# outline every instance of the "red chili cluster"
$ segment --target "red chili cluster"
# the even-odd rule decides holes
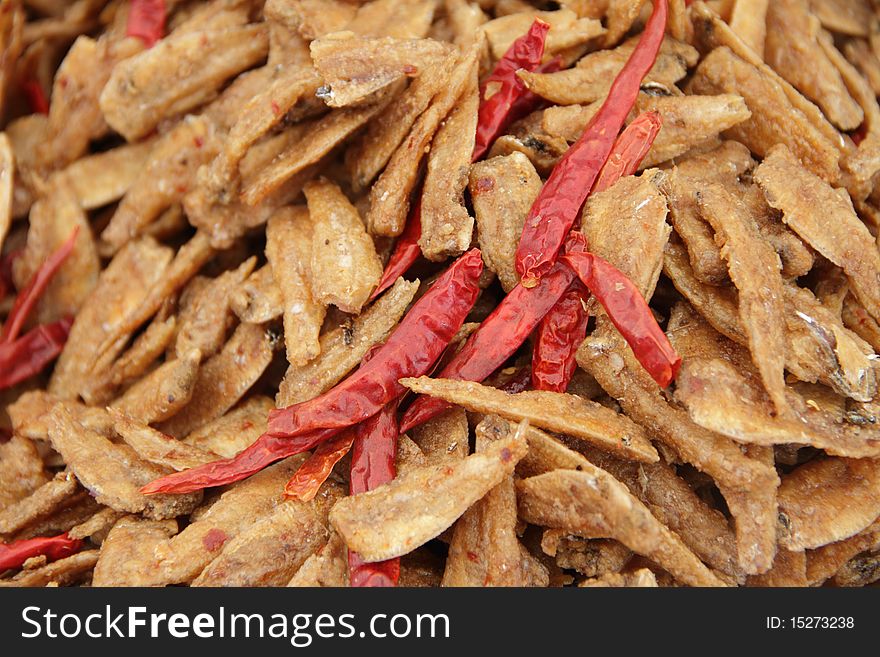
[[[524,281],[513,288],[437,375],[444,378],[482,381],[505,363],[531,334],[535,336],[530,384],[537,389],[565,391],[574,372],[575,352],[585,335],[588,317],[585,302],[590,294],[600,303],[644,367],[662,387],[671,383],[681,362],[635,285],[611,264],[589,251],[583,234],[572,230],[589,193],[601,191],[636,170],[662,127],[657,112],[644,113],[620,131],[637,98],[641,81],[654,64],[664,35],[668,0],[654,0],[654,10],[636,47],[613,84],[607,99],[577,142],[557,164],[530,211],[517,252],[517,268]],[[477,300],[482,263],[480,251],[474,248],[455,261],[409,311],[385,343],[370,352],[355,373],[319,397],[270,413],[268,431],[239,455],[158,479],[141,489],[145,493],[182,493],[236,482],[283,458],[315,449],[287,485],[287,495],[310,500],[345,453],[351,452],[350,493],[362,493],[393,480],[397,435],[427,421],[449,407],[437,398],[417,397],[397,424],[397,406],[405,390],[397,381],[430,373]],[[482,85],[473,160],[481,158],[509,123],[535,109],[542,101],[526,89],[516,74],[519,69],[551,71],[559,67],[558,59],[541,66],[549,25],[537,19],[527,34],[513,44]],[[382,293],[420,257],[421,205],[416,202],[373,297]],[[365,564],[356,553],[348,554],[352,586],[394,586],[399,576],[399,560]],[[528,376],[516,376],[510,390],[521,390],[529,384]]]

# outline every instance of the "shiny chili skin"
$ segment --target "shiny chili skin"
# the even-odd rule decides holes
[[[418,242],[421,236],[421,200],[420,197],[411,210],[403,231],[396,241],[395,246],[378,284],[370,298],[371,302],[388,288],[414,264],[421,254]]]
[[[6,544],[0,542],[0,572],[10,569],[18,569],[30,558],[38,556],[45,556],[50,562],[67,557],[79,551],[84,543],[80,539],[70,539],[66,532],[60,535],[51,537],[40,537],[16,541]]]
[[[61,353],[69,333],[72,322],[72,318],[64,318],[55,322],[35,327],[22,336],[11,342],[0,343],[0,389],[8,388],[38,373]]]
[[[510,112],[515,102],[527,91],[523,82],[516,74],[517,70],[524,69],[532,72],[540,65],[543,55],[546,36],[550,28],[549,24],[536,18],[528,32],[513,43],[480,87],[480,102],[475,144],[472,160],[476,161],[485,154],[502,131],[513,119]]]
[[[516,255],[516,267],[523,285],[531,288],[551,269],[568,233],[579,215],[580,210],[611,150],[626,117],[635,103],[643,77],[649,72],[655,61],[664,36],[667,14],[667,0],[654,0],[654,10],[635,48],[623,68],[615,79],[604,103],[588,124],[578,141],[574,143],[556,165],[532,206],[526,218]]]
[[[471,249],[446,270],[405,316],[386,342],[369,362],[361,366],[355,373],[327,392],[313,399],[279,410],[270,411],[268,432],[280,436],[293,436],[323,428],[344,428],[355,424],[377,413],[387,404],[406,390],[397,380],[410,376],[419,376],[428,372],[460,328],[473,305],[479,292],[478,281],[483,266],[480,249]]]
[[[531,383],[534,389],[565,392],[576,368],[575,356],[578,348],[585,338],[589,315],[583,302],[589,295],[581,283],[575,282],[572,286],[558,301],[542,320],[537,329],[533,350]]]
[[[350,494],[354,495],[372,490],[393,480],[396,474],[395,460],[399,433],[396,415],[397,402],[392,402],[384,407],[379,413],[358,425],[352,451],[350,475]],[[381,587],[396,586],[400,572],[399,558],[373,563],[365,563],[355,552],[349,551],[349,563],[350,585],[354,587]]]
[[[251,445],[233,457],[218,460],[193,468],[161,477],[143,486],[139,491],[145,494],[170,493],[188,493],[206,488],[225,485],[239,481],[252,475],[280,460],[309,450],[339,434],[341,429],[324,429],[290,438],[264,433]]]
[[[463,347],[439,373],[437,377],[480,382],[486,378],[506,361],[524,342],[542,319],[576,278],[568,266],[554,266],[537,287],[530,289],[517,284],[468,339]],[[436,397],[419,396],[406,411],[401,422],[401,431],[405,432],[425,422],[450,407],[448,403]]]
[[[329,476],[333,468],[350,450],[355,437],[353,430],[347,430],[318,445],[310,457],[300,465],[296,472],[286,485],[284,493],[287,497],[297,499],[306,502],[314,498],[321,486]]]
[[[621,272],[612,265],[594,253],[565,253],[560,260],[572,268],[605,310],[614,325],[626,340],[637,359],[645,369],[661,387],[666,387],[676,376],[681,364],[681,358],[672,347],[663,331],[657,323],[646,301],[632,282]]]
[[[662,126],[662,120],[659,112],[653,110],[641,114],[628,125],[616,140],[609,156],[601,170],[591,193],[601,192],[610,187],[621,178],[636,173],[642,161],[647,154]]]
[[[164,36],[167,12],[165,0],[132,0],[126,26],[126,36],[140,38],[149,49]]]
[[[73,251],[79,228],[75,227],[70,236],[40,267],[17,297],[0,334],[0,343],[6,343],[15,341],[28,317],[53,277],[66,259]]]

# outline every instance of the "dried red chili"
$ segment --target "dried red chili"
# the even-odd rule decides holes
[[[66,532],[60,535],[52,537],[40,537],[16,541],[6,544],[0,542],[0,571],[20,568],[28,559],[39,556],[45,556],[49,562],[67,557],[75,553],[81,549],[83,542],[78,539],[71,539]]]
[[[654,9],[636,46],[623,68],[615,79],[608,96],[597,113],[588,124],[579,140],[572,145],[554,168],[531,208],[526,219],[516,255],[516,267],[524,286],[532,287],[550,270],[585,200],[609,154],[627,115],[635,103],[643,77],[649,72],[655,61],[664,35],[667,13],[667,0],[654,0]]]
[[[34,79],[27,79],[21,82],[20,86],[28,102],[29,107],[33,113],[48,115],[50,107],[45,93],[42,87],[38,81]]]
[[[421,235],[421,200],[419,199],[414,205],[409,214],[404,230],[398,238],[394,249],[384,270],[380,281],[369,299],[372,301],[388,288],[413,265],[422,253],[418,244]]]
[[[317,446],[312,455],[304,462],[300,466],[285,487],[285,496],[307,502],[314,498],[321,486],[329,476],[333,468],[350,450],[354,439],[354,430],[347,430]]]
[[[396,474],[395,461],[399,431],[396,416],[396,401],[387,405],[377,414],[358,425],[353,445],[350,473],[350,494],[354,495],[372,490],[393,480]],[[400,563],[398,558],[372,563],[366,563],[355,553],[349,550],[349,563],[350,585],[354,587],[381,587],[396,586],[400,572]]]
[[[517,284],[470,337],[462,348],[439,373],[437,377],[473,381],[482,381],[504,363],[525,341],[529,335],[574,281],[576,277],[568,267],[555,265],[543,279],[539,287],[531,289]],[[401,422],[401,430],[405,432],[425,422],[450,407],[448,403],[436,397],[419,396],[405,413]],[[576,249],[583,249],[583,242],[571,246]]]
[[[63,349],[72,324],[72,318],[64,318],[55,322],[38,326],[11,342],[0,343],[0,389],[8,388],[38,373],[58,356]]]
[[[307,451],[338,434],[341,429],[323,429],[291,438],[264,433],[251,445],[233,457],[218,460],[193,468],[161,477],[143,486],[140,491],[145,494],[172,493],[187,493],[210,487],[226,485],[249,477],[279,460]]]
[[[614,325],[626,340],[637,359],[659,385],[666,387],[675,377],[681,364],[681,358],[674,350],[663,331],[658,325],[647,303],[633,283],[621,272],[612,265],[597,255],[585,252],[563,254],[561,261],[572,268],[605,310]]]
[[[537,329],[533,350],[531,382],[534,389],[565,392],[576,368],[575,353],[585,337],[589,316],[583,300],[589,295],[580,283],[575,283],[558,301],[542,320]]]
[[[564,295],[542,321],[538,328],[533,351],[532,372],[532,384],[535,389],[564,392],[571,380],[576,366],[575,357],[577,349],[585,336],[589,316],[583,302],[589,294],[582,284],[576,282],[573,289]],[[649,111],[638,116],[618,137],[593,187],[593,193],[605,190],[624,176],[635,173],[644,157],[650,149],[662,125],[660,115],[655,111]]]
[[[379,412],[381,408],[406,390],[397,382],[400,378],[425,374],[439,357],[463,323],[479,292],[478,281],[483,266],[480,249],[472,249],[459,258],[414,305],[370,362],[329,391],[313,399],[269,413],[269,433],[282,436],[293,436],[323,428],[346,428]]]
[[[549,24],[536,18],[529,31],[511,45],[481,86],[475,145],[472,159],[475,161],[484,155],[501,132],[512,121],[510,111],[514,104],[526,91],[524,83],[516,74],[517,70],[524,69],[532,72],[540,65],[543,55],[546,36],[550,28]]]
[[[73,251],[78,233],[78,227],[75,227],[68,239],[58,248],[49,257],[40,267],[17,297],[0,334],[0,343],[16,341],[21,329],[35,305],[55,274],[66,259]]]
[[[126,36],[140,38],[149,49],[164,36],[167,11],[165,0],[131,0],[126,27]]]
[[[662,126],[662,120],[659,112],[653,110],[641,114],[628,125],[617,139],[594,185],[591,193],[598,193],[610,187],[622,177],[634,174],[651,147]]]

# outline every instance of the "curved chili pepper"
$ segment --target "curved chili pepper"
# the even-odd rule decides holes
[[[300,468],[288,484],[288,488],[294,485],[293,497],[298,493],[307,494],[307,475],[310,470],[316,478],[320,473],[322,455],[327,455],[329,467],[324,477],[314,487],[315,493],[326,478],[336,461],[329,462],[334,450],[340,448],[340,442],[335,439],[342,429],[326,429],[308,433],[292,438],[264,433],[247,448],[233,457],[218,460],[193,468],[161,477],[142,487],[141,492],[145,494],[168,493],[185,493],[212,487],[230,484],[250,476],[277,461],[316,448],[316,452]],[[374,345],[365,354],[361,362],[361,368],[381,349],[381,345]],[[304,466],[302,488],[294,483]],[[349,446],[353,435],[349,433],[339,437],[344,441],[346,435],[350,435]],[[321,449],[324,444],[333,446]]]
[[[165,0],[132,0],[129,11],[126,27],[126,36],[140,38],[149,49],[164,36],[167,12]]]
[[[657,323],[646,301],[632,282],[621,272],[602,258],[592,253],[565,253],[560,260],[571,267],[603,307],[614,325],[626,340],[637,359],[659,385],[665,388],[676,377],[681,364],[681,358],[676,352]]]
[[[52,323],[38,326],[12,342],[0,343],[0,389],[8,388],[38,373],[62,352],[72,324],[72,318],[64,318]]]
[[[372,301],[388,288],[414,264],[421,254],[421,250],[418,244],[421,234],[421,198],[413,205],[403,231],[396,241],[395,247],[384,270],[379,282],[369,299]]]
[[[576,282],[558,301],[542,320],[538,327],[533,349],[531,382],[534,389],[565,392],[576,368],[575,353],[585,337],[589,315],[583,302],[588,293],[580,283]]]
[[[617,139],[608,158],[602,168],[594,185],[591,193],[597,193],[609,188],[621,178],[636,173],[642,161],[652,146],[662,126],[662,121],[660,113],[654,110],[641,114],[628,125]]]
[[[516,74],[517,70],[524,69],[533,72],[540,64],[543,56],[546,36],[550,28],[549,24],[536,18],[528,32],[523,36],[514,41],[481,86],[475,144],[472,160],[475,161],[484,155],[497,137],[512,120],[510,112],[516,101],[527,91],[523,82]],[[523,111],[521,104],[518,111]]]
[[[516,285],[469,338],[463,347],[441,371],[437,377],[473,381],[482,381],[498,368],[522,345],[533,330],[575,280],[575,276],[568,266],[554,266],[537,288],[531,289]],[[419,396],[405,413],[401,422],[401,431],[406,432],[432,418],[449,408],[450,404],[436,397]],[[572,248],[579,250],[584,248],[583,238],[572,242]]]
[[[8,544],[0,543],[0,571],[20,568],[28,559],[38,556],[45,556],[49,562],[70,556],[80,550],[83,544],[82,540],[69,538],[66,532],[60,535],[52,537],[41,537],[17,541]]]
[[[393,480],[396,474],[395,461],[399,431],[396,416],[396,403],[390,403],[377,414],[358,425],[351,453],[352,457],[350,472],[350,494],[354,495],[372,490]],[[396,586],[400,572],[400,562],[398,558],[372,563],[365,563],[356,552],[349,551],[349,563],[350,585],[354,587],[381,587]]]
[[[21,329],[31,312],[53,277],[66,259],[73,251],[78,233],[80,227],[75,227],[68,239],[58,248],[51,255],[40,267],[17,297],[0,334],[0,343],[6,343],[15,341],[19,334]]]
[[[249,477],[279,460],[310,450],[339,433],[341,429],[325,429],[291,438],[264,433],[248,447],[232,457],[215,461],[193,468],[161,477],[143,486],[139,491],[144,494],[173,493],[188,493],[210,487],[226,485]]]
[[[307,502],[314,498],[321,486],[329,476],[335,466],[350,450],[355,437],[354,430],[347,430],[318,445],[312,455],[304,462],[300,466],[286,485],[284,490],[285,496]]]
[[[405,391],[398,381],[401,377],[425,375],[443,352],[463,323],[479,293],[478,280],[483,267],[480,249],[472,249],[459,258],[414,305],[370,362],[362,366],[352,375],[323,395],[283,409],[271,411],[269,415],[269,433],[281,436],[294,436],[318,429],[348,427],[378,413],[385,405]]]
[[[554,168],[527,215],[516,255],[516,268],[525,287],[533,287],[552,267],[566,237],[577,218],[581,208],[610,152],[628,114],[636,101],[642,79],[650,70],[656,60],[664,35],[667,15],[667,0],[654,0],[654,10],[634,50],[613,83],[607,98],[597,113],[588,124],[578,141],[571,146]]]

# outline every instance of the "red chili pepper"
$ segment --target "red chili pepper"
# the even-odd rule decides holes
[[[277,461],[307,451],[325,444],[334,443],[334,438],[342,429],[324,429],[293,437],[277,436],[267,433],[262,435],[246,449],[233,457],[218,460],[197,467],[158,478],[140,489],[143,494],[169,493],[187,493],[206,488],[230,484],[250,476]],[[361,362],[361,368],[380,350],[381,346],[373,346],[364,356]],[[290,486],[297,477],[299,470],[287,485]],[[314,470],[317,461],[308,467]],[[323,478],[317,485],[315,491],[323,482]]]
[[[469,338],[463,347],[439,373],[437,377],[471,381],[482,381],[504,363],[525,341],[529,335],[576,278],[568,267],[554,265],[537,288],[531,289],[516,285]],[[419,396],[405,413],[401,422],[401,431],[406,432],[432,418],[450,407],[448,403],[436,397]],[[571,248],[578,250],[584,248],[582,238],[578,242],[573,241]]]
[[[382,411],[357,426],[353,447],[350,474],[350,494],[354,495],[372,490],[393,480],[396,474],[395,461],[399,431],[396,416],[396,403],[389,403]],[[350,583],[351,587],[383,587],[396,586],[400,572],[400,563],[398,558],[372,563],[365,563],[356,552],[349,551],[349,563]]]
[[[69,538],[66,532],[60,535],[52,537],[41,537],[17,541],[7,544],[0,543],[0,571],[19,568],[30,558],[43,555],[50,561],[56,560],[70,556],[80,550],[83,544],[82,540]]]
[[[602,305],[614,325],[627,341],[637,359],[660,386],[667,387],[677,374],[681,363],[681,358],[672,347],[663,331],[658,325],[647,303],[633,283],[621,272],[612,265],[597,255],[585,252],[575,253],[570,252],[562,255],[561,260],[573,269],[592,294]]]
[[[475,146],[471,160],[475,161],[484,155],[501,132],[511,121],[510,111],[516,101],[527,91],[523,82],[516,74],[517,70],[524,69],[533,72],[540,64],[543,56],[546,36],[550,28],[549,24],[536,18],[529,31],[513,43],[481,86]]]
[[[63,349],[72,324],[72,318],[65,318],[55,322],[38,326],[12,342],[0,343],[0,389],[8,388],[38,373],[59,355]]]
[[[542,320],[538,328],[533,348],[532,370],[531,381],[534,389],[565,392],[576,368],[575,356],[578,348],[585,338],[589,316],[583,301],[588,295],[582,284],[576,282],[559,300]]]
[[[19,334],[21,329],[35,305],[55,274],[74,248],[79,228],[75,227],[70,236],[40,267],[17,297],[0,334],[0,343],[6,343],[15,341]]]
[[[26,79],[19,84],[28,102],[29,107],[33,113],[48,115],[50,107],[45,93],[42,87],[38,81],[34,79]]]
[[[610,154],[600,172],[591,193],[598,193],[610,187],[621,178],[635,173],[651,147],[662,126],[662,121],[660,113],[653,110],[641,114],[628,125],[617,139]]]
[[[443,352],[470,312],[479,292],[478,281],[483,266],[480,249],[472,249],[459,258],[414,305],[370,362],[329,391],[313,399],[279,410],[271,411],[269,417],[269,433],[282,436],[293,436],[323,428],[346,428],[375,414],[406,390],[397,382],[400,378],[425,374]]]
[[[369,299],[372,301],[388,288],[395,283],[398,278],[404,274],[421,255],[421,251],[418,242],[421,236],[421,199],[419,198],[410,211],[404,230],[398,238],[394,249],[384,270],[380,281]]]
[[[149,49],[163,37],[165,31],[166,15],[166,5],[164,0],[132,0],[130,6],[126,28],[126,36],[140,38]]]
[[[627,115],[635,103],[643,77],[649,72],[655,61],[664,36],[667,14],[667,0],[654,0],[654,10],[633,52],[613,83],[608,96],[600,109],[588,124],[579,140],[572,145],[554,168],[535,201],[526,219],[516,255],[516,267],[524,286],[533,287],[552,267],[569,231],[577,218],[584,202],[611,150]]]
[[[325,429],[291,438],[264,433],[251,445],[233,457],[218,460],[190,469],[170,474],[152,481],[139,489],[143,494],[172,493],[186,493],[236,482],[251,476],[275,462],[312,449],[339,433],[341,429]]]
[[[333,468],[350,450],[355,437],[354,431],[348,430],[320,444],[306,461],[302,463],[285,487],[285,496],[306,502],[314,498],[321,486],[329,476]]]
[[[562,297],[539,325],[533,350],[532,373],[532,384],[535,389],[565,392],[576,368],[575,356],[579,345],[584,339],[589,316],[582,301],[589,294],[580,283],[575,283],[572,290]],[[618,137],[593,187],[593,193],[605,190],[624,176],[635,173],[644,157],[650,149],[662,125],[660,114],[654,110],[638,116]]]

